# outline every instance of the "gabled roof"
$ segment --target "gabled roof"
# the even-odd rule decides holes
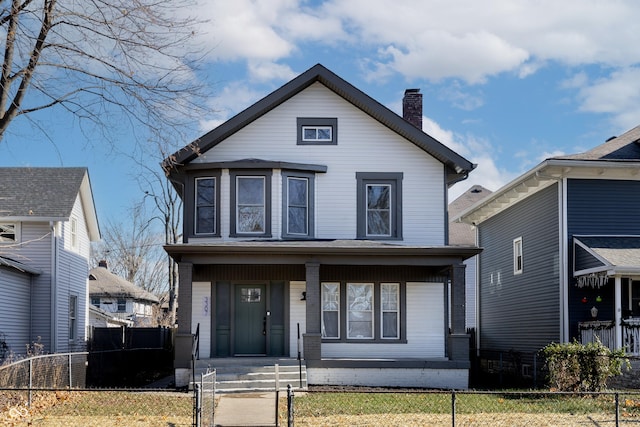
[[[129,298],[157,303],[159,302],[158,297],[151,293],[110,272],[106,267],[100,266],[90,270],[89,275],[89,292],[90,296],[104,296],[116,298]]]
[[[185,165],[202,153],[210,149],[228,137],[247,125],[315,83],[319,82],[343,98],[381,123],[402,136],[447,166],[449,178],[448,183],[452,184],[466,177],[476,166],[432,137],[408,122],[398,115],[335,74],[320,64],[317,64],[311,68],[224,123],[186,146],[163,161],[163,167],[167,171],[171,171],[174,166]]]
[[[449,218],[454,217],[465,209],[471,206],[492,193],[491,191],[480,185],[474,185],[449,204]],[[456,222],[450,221],[449,226],[449,245],[476,245],[476,235],[473,226],[460,222]]]
[[[69,219],[77,196],[80,195],[91,240],[96,242],[100,237],[96,212],[87,168],[81,167],[60,168],[54,167],[7,167],[0,169],[0,220],[31,221],[53,220],[58,221]]]
[[[640,274],[640,236],[619,236],[602,235],[598,236],[574,236],[574,239],[576,258],[574,269],[574,275],[578,276],[581,275],[605,272],[609,275],[622,274]]]
[[[565,178],[577,177],[582,178],[605,179],[637,179],[640,162],[640,125],[617,137],[611,138],[594,148],[582,153],[552,157],[545,160],[532,169],[518,177],[498,190],[457,215],[451,219],[457,221],[462,221],[471,224],[479,224],[519,201]]]

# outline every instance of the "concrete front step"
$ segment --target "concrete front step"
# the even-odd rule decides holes
[[[222,393],[245,392],[259,392],[274,391],[276,386],[276,373],[275,365],[278,364],[279,390],[286,391],[288,383],[296,389],[307,388],[306,367],[303,362],[300,370],[298,359],[254,358],[237,357],[239,358],[211,359],[197,361],[195,366],[196,378],[200,378],[200,374],[212,369],[216,369],[216,392]],[[302,372],[302,384],[299,380]]]

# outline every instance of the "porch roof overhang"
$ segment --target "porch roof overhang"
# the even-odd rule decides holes
[[[42,274],[42,271],[38,270],[20,262],[1,256],[0,257],[0,266],[8,267],[16,270],[21,272],[36,276]]]
[[[593,275],[601,275],[609,277],[622,275],[631,276],[640,276],[640,236],[618,236],[600,235],[598,236],[574,236],[574,277]]]
[[[167,245],[163,248],[178,262],[190,262],[196,264],[304,264],[310,262],[337,265],[394,265],[439,266],[457,264],[481,252],[481,248],[474,246],[413,246],[363,240],[315,240],[311,241],[241,241],[209,243],[196,243]]]

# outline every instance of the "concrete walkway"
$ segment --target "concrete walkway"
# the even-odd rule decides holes
[[[215,426],[230,427],[248,426],[259,427],[275,426],[275,392],[269,392],[265,393],[233,393],[217,395],[218,401],[214,415],[214,420]]]

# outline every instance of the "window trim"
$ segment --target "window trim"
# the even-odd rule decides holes
[[[402,227],[402,188],[403,172],[356,172],[357,189],[356,193],[357,203],[357,239],[382,240],[403,240]],[[391,218],[390,223],[390,235],[371,235],[367,234],[367,189],[369,185],[390,185],[391,188],[390,211]]]
[[[208,169],[203,171],[199,170],[190,173],[185,181],[185,187],[184,191],[185,197],[183,229],[183,235],[186,244],[190,237],[198,238],[205,237],[220,237],[220,220],[221,214],[220,201],[221,169],[213,170]],[[197,178],[215,178],[218,186],[215,196],[215,228],[216,232],[209,234],[196,234],[196,190],[197,192],[196,181]]]
[[[272,187],[271,182],[272,174],[272,170],[235,170],[230,172],[231,189],[230,194],[231,201],[230,206],[230,237],[271,237],[272,199]],[[238,232],[237,227],[237,179],[243,177],[262,177],[264,181],[264,231],[256,233]]]
[[[315,232],[315,174],[290,171],[282,171],[282,189],[283,193],[282,200],[282,238],[297,239],[303,239],[314,238]],[[307,234],[290,233],[288,229],[288,215],[289,205],[288,203],[289,179],[307,179]]]
[[[400,339],[400,330],[401,332],[400,323],[400,305],[400,284],[396,282],[380,282],[380,288],[380,339],[385,340],[396,340]],[[383,294],[382,290],[384,286],[394,286],[396,289],[396,300],[397,306],[395,310],[384,309],[384,301]],[[384,314],[391,312],[396,313],[396,336],[390,337],[386,337],[384,334]]]
[[[76,250],[80,249],[79,248],[78,229],[78,221],[77,217],[73,216],[71,216],[70,221],[70,245],[71,249]]]
[[[69,323],[68,338],[69,341],[75,341],[78,337],[78,310],[79,306],[78,302],[79,300],[78,295],[74,294],[70,294],[69,296],[68,319]]]
[[[513,240],[513,267],[514,275],[523,274],[523,240],[521,236]]]
[[[349,340],[372,340],[376,338],[376,323],[375,308],[376,304],[375,291],[375,286],[373,282],[368,283],[348,282],[347,281],[346,286],[347,299],[346,304],[346,338]],[[369,301],[370,310],[351,310],[349,303],[349,288],[353,286],[357,286],[370,287],[370,291],[371,301]],[[353,312],[362,312],[370,314],[371,328],[371,332],[370,336],[350,336],[351,329],[350,326],[351,318],[350,314]]]
[[[321,337],[323,343],[349,343],[372,344],[403,344],[407,343],[406,331],[407,319],[406,314],[407,310],[406,305],[406,282],[389,282],[344,280],[342,281],[320,281],[321,295],[322,300],[322,288],[325,283],[339,284],[339,304],[340,308],[338,312],[338,333],[339,337]],[[356,284],[373,284],[373,338],[347,338],[347,283]],[[376,302],[381,300],[381,284],[397,284],[399,293],[398,308],[398,338],[382,338],[382,319],[381,304]],[[323,311],[321,302],[321,312]]]
[[[323,117],[297,117],[297,145],[338,145],[338,131],[337,118]],[[322,128],[330,127],[332,136],[331,140],[308,140],[304,138],[304,129],[309,127]]]
[[[220,181],[219,176],[214,176],[204,175],[202,176],[196,176],[193,178],[194,188],[193,195],[194,199],[193,212],[193,236],[219,236],[219,225],[220,221],[219,219]],[[213,228],[213,232],[198,232],[198,188],[198,181],[212,178],[214,185],[213,216],[214,214]]]
[[[320,286],[321,288],[321,335],[323,340],[338,341],[341,339],[341,320],[342,302],[341,291],[342,287],[340,282],[322,282]],[[324,284],[331,285],[338,285],[338,310],[325,310],[323,305],[324,299],[323,297],[324,293]],[[330,312],[337,312],[337,336],[324,336],[324,315],[325,311]]]
[[[21,238],[20,234],[20,223],[16,222],[0,222],[0,226],[6,227],[11,225],[13,228],[13,236],[14,236],[13,240],[7,238],[2,236],[4,234],[12,234],[10,233],[2,232],[0,235],[0,245],[6,245],[19,243]]]

